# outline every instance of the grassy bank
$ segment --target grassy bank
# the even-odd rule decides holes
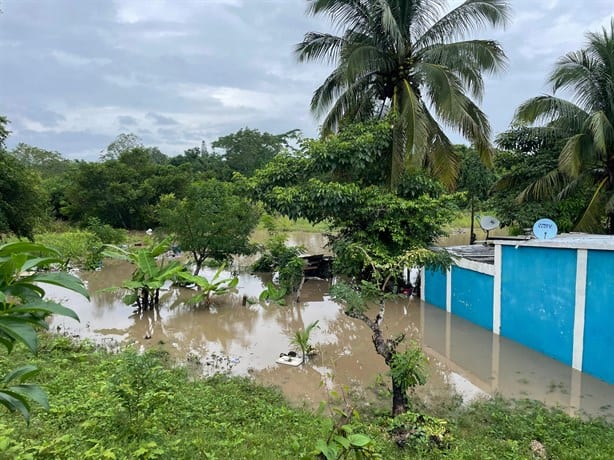
[[[331,419],[308,410],[290,406],[277,390],[259,386],[246,379],[221,377],[206,379],[192,379],[188,370],[171,367],[163,351],[142,356],[130,351],[115,355],[97,351],[89,344],[74,344],[66,338],[44,338],[39,355],[33,358],[17,349],[12,355],[0,357],[0,371],[4,373],[23,362],[35,362],[43,369],[37,379],[45,385],[51,401],[51,411],[35,410],[29,427],[18,415],[0,410],[0,459],[52,458],[73,459],[100,458],[187,459],[197,458],[240,459],[315,458],[315,445],[328,439],[333,423]],[[456,404],[420,409],[448,420],[438,426],[446,429],[445,442],[433,443],[418,429],[411,435],[408,449],[398,449],[388,434],[391,421],[385,414],[368,409],[359,409],[362,418],[353,421],[354,432],[368,435],[381,458],[520,459],[540,458],[539,449],[542,445],[548,459],[610,459],[614,442],[614,428],[601,420],[584,421],[531,402],[514,403],[496,399],[476,403],[468,407]]]

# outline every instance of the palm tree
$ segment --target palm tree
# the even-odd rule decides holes
[[[484,25],[500,26],[507,22],[509,13],[507,0],[468,0],[445,14],[447,0],[311,0],[307,14],[329,16],[335,28],[342,31],[341,35],[311,32],[295,47],[299,61],[326,61],[336,64],[335,68],[313,95],[310,108],[319,117],[324,115],[322,133],[334,132],[344,123],[376,117],[390,116],[393,124],[393,150],[391,155],[390,182],[393,190],[403,170],[409,165],[424,167],[449,186],[453,184],[458,171],[459,160],[442,126],[453,128],[474,144],[483,159],[489,164],[491,155],[490,126],[485,115],[471,98],[480,101],[484,87],[483,74],[502,70],[506,57],[498,43],[492,40],[462,39]]]
[[[557,197],[562,198],[584,186],[592,187],[592,198],[576,225],[576,229],[583,231],[603,232],[605,226],[609,234],[614,234],[614,17],[608,27],[604,27],[599,33],[587,33],[587,47],[568,53],[559,59],[549,77],[553,94],[536,97],[525,102],[516,110],[515,123],[522,125],[538,124],[529,128],[532,136],[554,138],[563,136],[565,142],[560,152],[557,168],[528,187],[520,198],[531,196],[539,198],[558,192]],[[573,101],[554,96],[558,90],[570,91]]]

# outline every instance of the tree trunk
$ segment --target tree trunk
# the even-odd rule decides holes
[[[367,324],[373,333],[372,339],[377,353],[384,358],[386,364],[389,368],[396,351],[397,347],[404,339],[406,335],[402,334],[393,339],[385,339],[382,332],[381,327],[384,318],[385,308],[384,301],[380,301],[380,310],[374,321],[362,313],[346,311],[346,315],[361,320]],[[409,406],[406,391],[393,377],[392,382],[393,395],[392,414],[394,416],[407,412]]]
[[[202,264],[204,260],[204,258],[199,257],[197,253],[195,252],[193,252],[193,254],[195,262],[195,269],[193,273],[194,276],[197,276],[199,273],[202,267]]]
[[[476,238],[474,234],[474,228],[475,210],[473,196],[471,199],[471,213],[470,234],[470,240],[469,244],[471,245],[475,243]]]
[[[395,417],[408,411],[409,406],[406,389],[397,383],[393,377],[392,382],[393,397],[392,406],[392,416]]]

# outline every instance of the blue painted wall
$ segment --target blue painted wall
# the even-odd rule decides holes
[[[583,370],[614,385],[614,298],[613,294],[614,282],[614,254],[610,251],[600,251],[588,250],[587,274],[583,360]]]
[[[535,247],[526,247],[502,246],[501,286],[501,334],[565,363],[571,366],[572,360],[574,312],[575,304],[576,249],[551,249]]]
[[[451,311],[452,313],[472,322],[487,329],[492,330],[493,316],[493,299],[494,277],[490,275],[484,274],[456,266],[452,266],[452,288]]]
[[[425,269],[425,279],[424,283],[425,287],[425,301],[437,307],[445,309],[446,307],[446,271],[434,270]]]

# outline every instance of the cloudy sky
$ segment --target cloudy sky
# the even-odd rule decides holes
[[[293,46],[302,39],[305,32],[329,30],[326,20],[305,17],[306,0],[0,0],[0,113],[11,119],[9,146],[22,142],[62,153],[65,157],[96,160],[100,152],[120,133],[136,133],[146,145],[157,146],[171,157],[189,148],[247,127],[278,134],[298,127],[308,137],[317,136],[318,124],[309,111],[310,96],[331,69],[320,64],[298,64],[293,56]],[[544,79],[558,56],[583,46],[585,32],[600,30],[614,14],[613,0],[512,0],[513,20],[505,31],[487,31],[480,36],[500,40],[509,57],[507,73],[489,78],[483,105],[496,133],[507,128],[516,106],[529,97],[548,92]]]

